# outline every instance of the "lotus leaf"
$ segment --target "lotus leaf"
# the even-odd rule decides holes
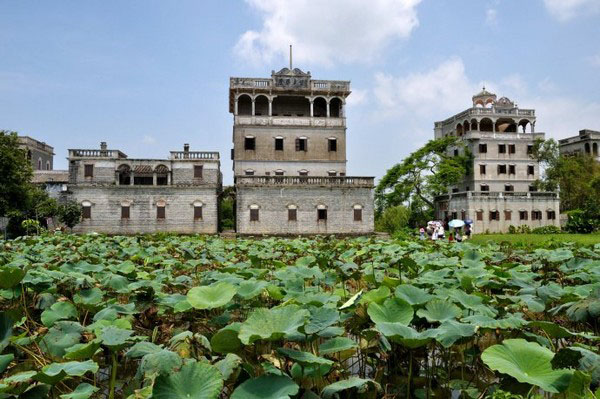
[[[94,386],[87,383],[80,383],[72,393],[60,395],[60,399],[89,399],[93,394],[100,389]]]
[[[227,353],[236,352],[242,347],[242,343],[238,337],[239,332],[242,324],[240,323],[233,323],[218,331],[214,334],[210,341],[211,346],[214,351],[218,353]]]
[[[331,360],[316,356],[311,353],[296,350],[287,348],[278,348],[277,352],[286,356],[293,360],[302,364],[317,364],[330,365],[334,363]]]
[[[228,353],[225,358],[217,362],[215,366],[221,373],[224,379],[224,380],[228,380],[233,374],[236,369],[240,366],[243,361],[243,359],[237,355],[232,353]]]
[[[369,291],[364,294],[360,300],[360,304],[368,304],[374,302],[379,303],[383,303],[385,299],[390,296],[390,289],[386,286],[380,286],[379,288]]]
[[[142,357],[148,354],[151,354],[159,352],[163,349],[161,348],[162,347],[150,342],[142,341],[144,342],[139,342],[135,344],[127,351],[125,355],[130,358],[137,358]]]
[[[40,346],[43,350],[56,357],[61,357],[65,355],[66,349],[71,347],[79,342],[84,329],[79,323],[70,321],[58,321],[47,332],[40,342]]]
[[[174,372],[168,375],[160,375],[155,379],[152,391],[152,399],[217,399],[219,396],[223,387],[223,379],[221,374],[218,369],[213,366],[206,363],[193,362],[183,365],[179,372]]]
[[[195,309],[212,309],[221,307],[228,304],[236,293],[236,287],[226,282],[221,282],[208,286],[194,287],[187,293],[187,300]]]
[[[70,360],[81,360],[91,358],[97,351],[101,345],[101,340],[96,339],[87,343],[76,344],[70,347],[65,349],[65,353],[64,358]]]
[[[433,296],[429,294],[424,290],[415,286],[407,284],[399,285],[395,290],[395,296],[398,298],[403,300],[411,305],[418,305],[426,303],[431,300]]]
[[[102,344],[107,346],[110,348],[117,348],[126,345],[128,341],[133,333],[133,331],[129,330],[122,329],[112,326],[110,326],[103,329],[98,337],[102,340]]]
[[[102,302],[104,296],[104,292],[100,289],[96,287],[94,288],[82,290],[77,293],[73,296],[74,303],[81,305],[91,307],[98,305]]]
[[[551,362],[554,355],[550,350],[543,347],[538,344],[521,339],[506,339],[502,344],[491,346],[484,351],[481,356],[482,360],[488,367],[501,373],[507,374],[521,382],[537,386],[548,392],[557,393],[564,391],[568,386],[573,373],[572,370],[561,369],[553,370]]]
[[[268,283],[266,281],[248,280],[246,281],[242,281],[239,285],[237,291],[237,295],[244,299],[244,300],[248,300],[253,298],[257,296],[267,287]]]
[[[295,383],[289,377],[270,374],[262,376],[245,381],[236,388],[231,396],[231,399],[288,399],[292,396],[297,394],[299,390],[299,386]]]
[[[98,371],[99,367],[93,360],[88,360],[84,362],[74,361],[63,363],[53,363],[44,367],[41,372],[32,377],[33,379],[44,383],[54,385],[68,376],[71,377],[80,377],[88,372],[95,373]]]
[[[328,327],[336,323],[340,320],[340,316],[338,311],[334,308],[322,307],[315,307],[310,310],[310,320],[306,325],[304,329],[307,334],[313,334],[323,330]]]
[[[344,337],[336,337],[322,343],[319,347],[319,354],[328,354],[335,353],[347,350],[356,348],[358,346],[356,342],[351,339]]]
[[[241,326],[239,334],[239,339],[246,345],[251,344],[259,339],[270,340],[278,340],[289,334],[296,333],[299,327],[304,325],[309,316],[309,312],[296,305],[288,305],[280,307],[269,309],[264,308],[256,309]]]
[[[408,325],[411,321],[414,315],[413,308],[406,302],[397,298],[389,298],[381,305],[375,302],[371,302],[368,307],[367,311],[372,321],[377,324],[380,323],[398,323],[404,325]]]
[[[10,339],[12,335],[13,322],[9,316],[6,312],[0,312],[0,353],[9,345]]]
[[[77,318],[78,314],[75,306],[68,302],[56,302],[48,309],[44,310],[41,315],[41,320],[43,324],[47,327],[51,327],[57,321]]]
[[[357,377],[352,377],[348,379],[336,382],[325,387],[322,391],[322,395],[324,399],[328,399],[332,398],[339,392],[347,390],[354,388],[360,389],[371,383],[375,384],[372,380],[368,379],[364,379]]]
[[[8,353],[10,354],[0,355],[0,375],[4,372],[10,363],[14,358],[14,356],[12,353]]]
[[[8,264],[0,267],[0,289],[8,289],[14,287],[20,283],[26,275],[26,271],[23,267],[13,264]]]
[[[143,356],[138,369],[138,375],[148,377],[154,374],[160,374],[167,375],[171,374],[182,366],[183,362],[179,355],[169,350],[162,349],[156,352],[150,353]]]
[[[469,324],[465,324],[458,322],[454,320],[447,320],[442,323],[436,330],[437,331],[436,340],[441,343],[444,347],[448,348],[452,346],[455,342],[462,338],[474,336],[477,327]]]
[[[437,330],[431,329],[423,332],[419,332],[413,328],[396,323],[380,323],[376,325],[377,330],[390,339],[409,348],[416,348],[425,345],[430,342],[432,338],[435,338],[438,334]]]

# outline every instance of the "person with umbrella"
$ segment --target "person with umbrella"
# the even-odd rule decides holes
[[[462,220],[456,219],[454,219],[449,222],[449,227],[453,228],[455,232],[455,236],[457,239],[458,242],[458,236],[462,233],[460,233],[459,229],[463,227],[465,224]],[[463,239],[459,240],[462,241],[462,240]]]

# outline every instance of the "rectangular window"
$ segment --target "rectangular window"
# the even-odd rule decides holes
[[[245,137],[244,144],[245,151],[246,150],[255,150],[255,138],[253,137]]]
[[[328,176],[332,177],[337,176],[337,173],[334,171],[329,171],[328,174]]]
[[[234,149],[231,149],[230,154],[231,161],[232,160],[236,159],[235,158],[235,154]]]
[[[165,206],[158,206],[157,209],[157,219],[165,219],[166,213]]]
[[[497,211],[490,211],[489,214],[489,220],[492,221],[496,220],[497,222],[499,219],[499,212]]]
[[[308,171],[299,171],[299,176],[308,176]]]
[[[504,211],[504,216],[506,221],[510,221],[512,216],[512,212],[507,210]]]
[[[275,171],[274,174],[276,176],[282,176],[284,175],[284,171],[283,171],[277,170],[279,171]]]
[[[484,192],[488,192],[489,190],[489,186],[487,185],[481,185],[480,188],[481,191]]]
[[[283,138],[275,138],[275,151],[283,151],[284,149],[284,142]]]
[[[305,138],[297,138],[296,141],[296,151],[307,151],[307,139]]]
[[[480,173],[481,175],[485,175],[486,173],[486,165],[479,165],[480,167]]]
[[[297,221],[297,209],[288,208],[288,221]]]
[[[530,175],[534,175],[534,165],[528,165],[527,170],[527,174]]]
[[[202,206],[194,206],[194,219],[196,220],[200,220],[203,218],[202,213]]]
[[[483,221],[483,211],[478,211],[476,212],[477,216],[477,221]]]
[[[498,147],[498,153],[501,154],[505,154],[506,152],[506,145],[504,144],[499,144]]]
[[[537,191],[537,187],[534,185],[529,185],[529,192],[535,192]]]
[[[514,144],[509,144],[509,154],[515,154],[516,152],[516,145]]]
[[[85,219],[90,219],[91,217],[91,206],[83,206],[82,209],[82,218]]]
[[[194,178],[202,178],[203,176],[203,166],[201,165],[194,165]]]
[[[542,220],[542,212],[540,211],[532,211],[532,220]]]
[[[519,216],[520,220],[528,220],[528,215],[527,211],[519,211]]]
[[[479,153],[487,153],[487,144],[479,144]]]
[[[246,176],[252,176],[254,175],[254,171],[252,170],[246,170],[245,173]]]
[[[547,219],[550,220],[555,220],[556,216],[555,211],[547,211]]]
[[[94,165],[90,164],[86,164],[85,166],[84,164],[84,177],[93,177],[93,175]]]
[[[128,206],[122,206],[121,209],[121,219],[129,219],[130,217],[130,207]]]
[[[454,156],[458,156],[459,154],[459,153],[458,149],[454,149]]]
[[[354,211],[354,221],[362,221],[362,208],[355,208]]]
[[[466,211],[461,211],[461,220],[466,220]]]
[[[509,175],[515,175],[516,173],[516,166],[514,165],[509,165]]]
[[[250,209],[250,221],[259,221],[259,209]]]
[[[510,185],[505,185],[504,190],[504,191],[509,192],[514,192],[514,186]]]
[[[527,154],[529,155],[533,154],[533,145],[528,145],[527,148]]]
[[[452,193],[456,193],[460,191],[459,190],[458,188],[453,188],[452,191]]]
[[[337,139],[333,138],[329,138],[331,139],[328,139],[328,151],[332,152],[336,152],[337,150]]]
[[[506,174],[507,170],[506,165],[498,165],[497,170],[499,175],[502,174]]]
[[[327,219],[327,209],[318,209],[318,220],[321,221],[326,221]]]

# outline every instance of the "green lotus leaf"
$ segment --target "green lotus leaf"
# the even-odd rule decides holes
[[[237,295],[245,300],[251,299],[259,295],[267,286],[269,282],[263,281],[251,280],[241,281],[237,290]]]
[[[292,380],[286,376],[268,374],[245,381],[236,388],[231,396],[231,399],[288,399],[298,393],[300,387]]]
[[[475,325],[465,324],[458,322],[454,320],[448,320],[443,322],[439,327],[435,329],[437,331],[436,340],[441,343],[444,347],[448,348],[452,346],[455,342],[462,338],[474,336],[476,329]]]
[[[215,363],[215,367],[220,371],[224,379],[224,380],[228,380],[239,366],[243,363],[243,359],[237,355],[233,353],[228,353],[225,358]]]
[[[14,356],[12,353],[8,353],[10,354],[0,355],[0,375],[4,372],[10,363],[14,358]]]
[[[481,328],[492,329],[512,329],[519,328],[523,326],[527,323],[522,317],[515,315],[509,316],[503,319],[499,319],[497,320],[485,315],[473,315],[460,319],[463,321]]]
[[[571,368],[583,371],[589,374],[594,385],[600,384],[600,355],[595,353],[591,350],[580,347],[572,346],[574,347],[561,348],[556,354],[552,360],[552,367],[556,369],[559,368]]]
[[[573,371],[565,369],[552,369],[551,361],[554,356],[553,352],[533,342],[529,342],[523,339],[506,339],[502,344],[494,345],[488,348],[482,353],[481,358],[484,363],[493,370],[509,375],[521,382],[537,386],[548,392],[557,393],[562,392],[568,387]]]
[[[431,300],[433,296],[429,294],[424,290],[415,286],[407,284],[399,285],[395,290],[395,296],[398,298],[403,300],[411,305],[418,305],[426,303]]]
[[[236,293],[236,287],[226,282],[221,282],[208,286],[194,287],[187,293],[187,300],[195,309],[212,309],[221,307],[227,305],[232,299]]]
[[[338,311],[334,308],[324,307],[315,307],[310,310],[310,318],[304,329],[307,334],[313,334],[323,330],[328,327],[336,323],[340,320],[340,316]]]
[[[148,377],[154,374],[170,375],[171,374],[182,366],[183,361],[177,353],[164,349],[162,349],[157,352],[147,354],[143,356],[138,369],[138,375]]]
[[[343,304],[339,307],[339,310],[343,310],[355,305],[359,300],[363,294],[363,290],[362,289],[356,293],[351,297]]]
[[[17,265],[12,264],[8,264],[0,267],[0,289],[9,289],[16,286],[22,281],[26,274],[26,270],[22,267]]]
[[[296,305],[288,305],[280,307],[268,309],[264,308],[256,309],[241,326],[239,334],[239,339],[246,345],[251,344],[259,339],[270,340],[277,340],[282,338],[287,335],[292,334],[297,332],[298,328],[304,325],[309,316],[309,312]]]
[[[374,302],[379,303],[383,303],[385,299],[390,296],[390,289],[386,286],[380,286],[379,288],[369,291],[363,295],[359,302],[362,304],[368,304]]]
[[[153,343],[145,341],[143,341],[135,344],[126,352],[125,356],[132,358],[137,358],[142,357],[146,355],[160,352],[162,349],[161,347]]]
[[[56,357],[63,357],[65,354],[67,349],[80,342],[81,337],[84,329],[79,323],[71,321],[58,321],[47,332],[40,342],[40,346],[43,350]]]
[[[100,288],[95,287],[90,289],[85,289],[77,292],[73,297],[73,301],[77,304],[82,305],[88,307],[94,307],[98,305],[103,301],[104,293]]]
[[[88,360],[84,362],[73,361],[62,363],[53,363],[44,367],[41,372],[32,377],[33,379],[47,384],[53,385],[67,377],[80,377],[88,372],[95,373],[98,371],[99,367],[93,360]]]
[[[64,358],[70,360],[81,360],[90,358],[97,352],[101,345],[100,340],[96,339],[87,343],[83,343],[77,344],[65,349],[65,353]]]
[[[19,399],[36,399],[47,398],[52,386],[45,384],[35,384],[37,385],[32,385],[23,393],[18,396]]]
[[[78,317],[78,312],[74,305],[69,302],[55,302],[50,308],[43,311],[41,315],[41,320],[43,324],[47,327],[52,327],[56,321],[63,320],[74,319]]]
[[[218,399],[223,387],[223,378],[218,369],[213,366],[206,363],[194,362],[185,364],[178,372],[169,373],[169,375],[160,375],[155,379],[152,391],[152,399]]]
[[[377,386],[373,380],[369,379],[364,379],[357,377],[352,377],[348,379],[336,382],[327,386],[323,388],[321,394],[324,399],[334,398],[337,393],[343,391],[348,390],[356,387],[359,391],[364,388],[370,383]]]
[[[425,318],[430,322],[441,322],[449,320],[455,319],[461,316],[462,312],[460,308],[452,303],[436,299],[431,301],[426,304],[425,309],[421,309],[417,311],[417,316]]]
[[[0,312],[0,353],[9,345],[12,334],[13,321],[6,312]]]
[[[408,325],[411,321],[413,319],[414,313],[413,309],[409,303],[397,298],[389,298],[381,305],[375,302],[371,302],[368,307],[367,312],[373,322],[377,324],[380,323],[398,323],[404,325]]]
[[[332,365],[318,364],[306,364],[294,363],[290,369],[290,373],[291,377],[295,380],[301,380],[307,378],[322,378],[328,374],[332,367]]]
[[[110,326],[103,329],[97,338],[101,339],[103,345],[107,346],[114,349],[126,345],[128,341],[133,333],[133,331],[119,328],[112,326]]]
[[[242,342],[238,337],[242,323],[232,323],[224,327],[215,333],[210,340],[210,345],[212,348],[212,350],[218,353],[226,353],[237,352],[242,346]]]
[[[296,350],[287,348],[278,348],[277,352],[284,355],[297,362],[303,364],[319,364],[330,365],[334,363],[331,360],[316,356],[311,353]]]
[[[344,337],[336,337],[324,342],[319,346],[319,354],[328,354],[335,353],[347,350],[356,348],[358,346],[356,342],[350,338]]]
[[[438,332],[434,329],[427,330],[423,332],[420,332],[410,327],[397,323],[380,323],[376,325],[376,329],[391,340],[409,348],[416,348],[425,345],[437,336]]]
[[[87,383],[80,383],[72,393],[60,395],[60,399],[89,399],[93,394],[100,389],[94,386]]]

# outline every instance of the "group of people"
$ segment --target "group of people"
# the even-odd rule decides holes
[[[426,228],[422,227],[420,229],[420,239],[424,240],[427,238],[434,241],[446,239],[446,231],[449,231],[448,236],[449,242],[455,241],[460,242],[471,238],[471,223],[463,223],[463,226],[459,227],[450,227],[447,221],[442,222],[440,221],[429,221]]]

